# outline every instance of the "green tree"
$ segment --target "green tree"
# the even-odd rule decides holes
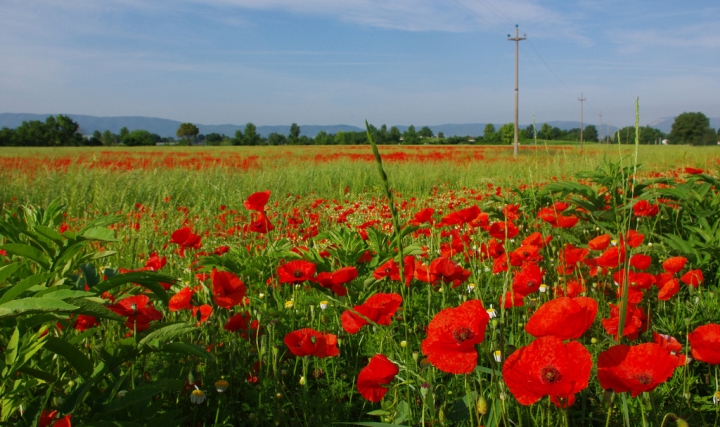
[[[102,135],[102,141],[103,145],[108,146],[114,145],[117,144],[117,137],[109,130],[105,130]]]
[[[534,139],[535,135],[535,129],[534,125],[529,125],[524,131],[524,137],[527,139]]]
[[[207,145],[219,146],[227,137],[226,135],[213,132],[205,136],[205,140]]]
[[[244,143],[243,145],[253,146],[260,145],[262,141],[261,137],[257,132],[255,124],[249,122],[246,125],[243,139]]]
[[[233,145],[244,145],[244,136],[242,131],[238,129],[239,130],[236,130],[233,140]]]
[[[440,140],[441,139],[445,138],[444,133],[442,132],[438,132],[437,136]]]
[[[7,127],[3,127],[0,131],[0,146],[10,146],[14,145],[13,141],[15,133],[15,131],[14,130]]]
[[[708,118],[702,112],[684,112],[675,118],[669,137],[670,143],[675,144],[706,145],[715,143],[715,134],[714,130],[710,128],[710,123]]]
[[[322,130],[314,137],[314,144],[317,145],[330,145],[334,144],[334,140],[333,136],[328,134],[326,131]]]
[[[288,137],[288,143],[292,145],[298,145],[299,139],[300,134],[301,130],[297,123],[292,123],[290,129]]]
[[[199,135],[199,128],[191,123],[182,123],[176,132],[176,136],[180,138],[185,138],[187,145],[190,145],[190,137],[194,138]]]
[[[598,132],[597,128],[593,125],[590,125],[586,126],[583,133],[583,137],[584,141],[595,142],[599,141],[598,140]]]
[[[414,126],[415,125],[410,125],[407,130],[403,133],[403,144],[408,145],[412,144],[412,145],[420,143],[419,142],[419,140],[418,135]]]
[[[418,133],[418,136],[420,136],[424,138],[432,138],[434,137],[434,133],[433,132],[428,126],[424,126]]]
[[[289,138],[286,138],[285,135],[274,132],[273,132],[269,134],[267,139],[268,145],[284,145],[288,144]]]
[[[500,143],[503,144],[512,144],[514,141],[514,123],[507,123],[502,125],[498,131]]]
[[[495,144],[499,143],[501,139],[500,134],[497,133],[495,126],[491,123],[485,125],[483,136],[483,142],[486,144]]]
[[[392,143],[396,144],[400,142],[400,139],[402,135],[399,130],[396,126],[392,126],[389,131],[388,140],[391,144]]]
[[[379,144],[385,144],[389,142],[389,135],[388,130],[386,124],[383,124],[377,132],[376,137],[376,143]]]
[[[151,146],[156,144],[160,139],[159,135],[152,134],[148,131],[139,129],[131,132],[127,135],[124,142],[126,146]]]
[[[119,138],[120,142],[124,144],[125,142],[125,140],[129,134],[129,131],[127,127],[122,127],[119,133]]]

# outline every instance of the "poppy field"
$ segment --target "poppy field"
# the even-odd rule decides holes
[[[385,426],[716,426],[720,425],[720,151],[714,147],[596,146],[537,146],[522,147],[516,161],[510,148],[476,146],[185,148],[64,150],[8,149],[0,153],[0,425],[25,426],[319,426],[336,425]]]

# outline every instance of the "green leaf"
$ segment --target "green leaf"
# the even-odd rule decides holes
[[[166,390],[162,387],[146,386],[144,387],[140,387],[128,392],[123,398],[114,400],[106,406],[103,412],[105,415],[139,403],[147,403],[154,396]]]
[[[16,327],[11,337],[5,350],[5,364],[9,366],[13,365],[17,359],[17,357],[19,346],[19,329]]]
[[[367,413],[366,415],[377,416],[384,416],[392,414],[388,411],[382,410],[375,410]]]
[[[39,379],[45,382],[50,383],[54,382],[58,379],[53,374],[40,370],[24,366],[20,368],[19,367],[18,371],[24,374],[26,374]]]
[[[197,330],[199,329],[190,324],[182,322],[182,323],[165,324],[160,328],[150,333],[141,340],[138,344],[140,346],[146,346],[156,340],[162,343],[173,340],[178,337]]]
[[[0,305],[9,302],[13,300],[24,292],[31,288],[44,282],[53,277],[53,273],[47,273],[30,276],[24,279],[19,282],[10,288],[4,293],[0,299]]]
[[[2,283],[8,279],[21,265],[20,263],[12,263],[0,268],[0,283]]]
[[[61,356],[66,359],[68,363],[72,366],[86,379],[93,373],[93,364],[83,353],[70,343],[60,338],[48,336],[44,347],[45,349]]]
[[[69,303],[75,305],[78,307],[74,312],[78,314],[83,314],[116,321],[124,322],[126,318],[110,310],[104,305],[86,298],[74,298],[66,300]]]
[[[120,240],[115,238],[115,233],[113,230],[102,227],[94,227],[86,230],[80,234],[80,237],[89,240],[115,242]]]
[[[105,227],[113,224],[123,220],[125,216],[121,215],[110,215],[101,217],[95,219],[86,224],[77,234],[82,235],[88,230],[92,228]]]
[[[178,280],[173,277],[149,271],[143,272],[134,272],[123,274],[119,274],[109,278],[102,282],[92,289],[96,294],[100,295],[105,292],[127,283],[136,283],[149,289],[154,293],[167,305],[169,298],[163,287],[158,283],[174,283]]]
[[[160,351],[167,353],[176,353],[197,356],[205,358],[209,360],[214,360],[213,356],[202,348],[198,346],[191,344],[179,342],[164,345]]]
[[[69,312],[78,308],[77,306],[69,304],[63,301],[49,298],[24,298],[11,301],[7,303],[0,305],[0,319],[10,317],[27,314],[32,314],[44,312],[52,312],[56,311],[61,312]]]
[[[42,225],[34,225],[34,231],[42,236],[51,240],[60,246],[62,246],[65,240],[62,235],[55,230],[49,227]]]
[[[28,245],[16,243],[1,245],[0,249],[4,250],[9,253],[15,255],[24,257],[35,261],[42,266],[46,270],[50,268],[50,261],[44,253],[38,249]]]

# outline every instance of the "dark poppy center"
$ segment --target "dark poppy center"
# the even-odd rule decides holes
[[[392,269],[391,271],[391,268],[387,267],[386,269],[385,267],[384,273],[389,273],[387,274],[391,273]]]
[[[652,383],[652,375],[648,373],[644,372],[646,373],[642,373],[635,375],[635,378],[640,384],[645,385]]]
[[[533,280],[528,280],[530,281],[527,281],[526,285],[529,289],[530,288],[535,286],[535,281]]]
[[[300,270],[294,270],[293,275],[295,278],[299,278],[303,277],[303,272]]]
[[[541,379],[544,383],[551,384],[561,381],[562,377],[561,373],[554,367],[550,366],[541,369]]]
[[[474,337],[474,333],[469,329],[465,327],[461,327],[454,330],[453,330],[452,334],[455,340],[461,343]]]
[[[529,257],[529,252],[525,251],[522,253],[523,257]]]

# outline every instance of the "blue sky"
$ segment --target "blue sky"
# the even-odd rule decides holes
[[[634,123],[634,99],[640,96],[641,124],[688,111],[700,111],[711,117],[720,117],[720,4],[716,0],[654,1],[416,0],[3,0],[0,4],[0,112],[89,114],[99,116],[144,115],[205,124],[339,124],[362,125],[365,119],[376,125],[435,125],[449,123],[513,121],[514,44],[506,39],[517,23],[528,40],[520,43],[520,123],[560,120],[579,120],[581,92],[584,96],[585,123],[598,124],[601,111],[603,124],[626,125]]]

